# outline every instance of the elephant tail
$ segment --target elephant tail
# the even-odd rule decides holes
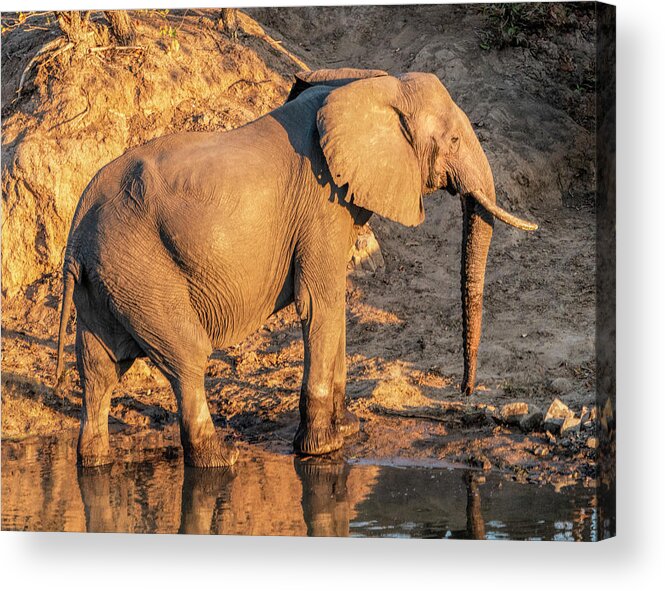
[[[57,355],[55,392],[59,392],[63,384],[64,356],[64,342],[66,334],[66,330],[70,314],[73,297],[74,286],[77,278],[76,270],[74,265],[69,265],[66,263],[64,267],[64,281],[63,296],[59,329]]]

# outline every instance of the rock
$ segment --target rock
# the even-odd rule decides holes
[[[574,416],[574,413],[562,402],[557,398],[555,398],[548,409],[544,417],[544,427],[546,431],[553,433],[558,433],[560,432],[566,418]]]
[[[151,365],[144,359],[139,358],[134,363],[131,370],[133,374],[141,379],[150,379],[159,386],[165,387],[169,385],[168,381],[164,376],[159,369]]]
[[[369,225],[365,225],[360,230],[351,251],[350,260],[348,267],[354,275],[373,274],[378,273],[383,271],[385,267],[385,262],[381,252],[379,244],[372,230]]]
[[[527,415],[523,415],[519,423],[521,429],[525,432],[530,432],[536,430],[540,428],[543,422],[543,414],[541,410],[533,408]]]
[[[573,415],[574,416],[569,416],[564,419],[560,429],[560,435],[565,435],[579,432],[580,428],[581,421]]]
[[[564,421],[564,419],[554,418],[548,418],[550,419],[545,418],[543,422],[543,426],[545,431],[549,433],[554,433],[558,434],[560,431]]]
[[[498,413],[495,411],[491,416],[497,423],[512,426],[518,426],[525,432],[536,430],[542,425],[543,419],[543,414],[541,410],[525,402],[514,402],[503,405]]]
[[[562,401],[557,398],[555,398],[548,409],[544,417],[545,421],[553,419],[564,419],[570,416],[574,416],[574,414]]]
[[[523,417],[529,413],[529,405],[524,402],[514,402],[502,406],[500,412],[499,417],[501,421],[509,425],[518,425]]]
[[[550,383],[550,387],[558,394],[561,395],[565,395],[569,393],[574,390],[574,382],[568,378],[561,377],[553,379]]]
[[[597,449],[598,445],[599,442],[597,437],[589,437],[586,441],[586,446],[591,449]]]
[[[132,368],[132,372],[137,376],[144,379],[148,379],[152,377],[152,373],[150,368],[144,359],[137,359],[134,363]]]

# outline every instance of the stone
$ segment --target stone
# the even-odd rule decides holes
[[[501,421],[509,425],[518,425],[523,417],[529,413],[529,405],[524,402],[512,402],[514,403],[509,403],[502,406],[500,412],[499,417]]]
[[[574,390],[574,383],[570,378],[559,377],[554,379],[550,382],[550,386],[554,392],[560,395],[564,395],[569,393]]]
[[[134,363],[132,368],[132,372],[137,376],[143,379],[148,379],[152,377],[152,373],[151,369],[148,365],[144,359],[138,358]]]
[[[548,409],[544,417],[544,421],[543,423],[545,430],[551,433],[560,433],[562,427],[566,418],[575,415],[562,401],[557,398],[555,398]]]
[[[385,262],[377,239],[369,225],[365,225],[360,229],[357,237],[350,254],[350,261],[347,268],[355,275],[375,274],[384,272],[385,266]]]
[[[579,432],[581,423],[580,418],[578,418],[574,416],[569,416],[564,419],[560,429],[560,435],[566,435],[575,433]]]
[[[543,414],[541,410],[533,408],[528,414],[522,416],[519,423],[521,429],[525,432],[530,432],[539,429],[543,423]]]
[[[557,398],[555,398],[548,409],[544,417],[545,421],[552,419],[564,419],[570,416],[574,416],[574,414],[567,405]]]
[[[597,449],[598,445],[599,442],[597,437],[589,437],[586,441],[586,446],[591,449]]]
[[[554,433],[558,434],[560,431],[564,421],[564,419],[556,418],[548,418],[550,419],[545,418],[543,422],[543,426],[545,431],[549,433]]]

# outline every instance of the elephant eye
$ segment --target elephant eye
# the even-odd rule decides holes
[[[459,136],[452,136],[450,141],[451,141],[450,149],[452,153],[456,154],[458,152],[459,148]]]

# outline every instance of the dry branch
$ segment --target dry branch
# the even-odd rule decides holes
[[[27,65],[23,72],[19,81],[17,92],[17,98],[19,98],[22,92],[29,73],[32,68],[38,61],[41,56],[50,51],[54,50],[54,53],[43,63],[47,63],[52,60],[58,55],[74,47],[72,42],[67,43],[59,49],[54,49],[65,41],[60,37],[53,40],[43,46],[33,57]]]
[[[101,46],[89,48],[88,52],[93,53],[107,51],[111,50],[126,51],[143,51],[146,49],[142,46],[122,46],[109,45],[105,46]]]

